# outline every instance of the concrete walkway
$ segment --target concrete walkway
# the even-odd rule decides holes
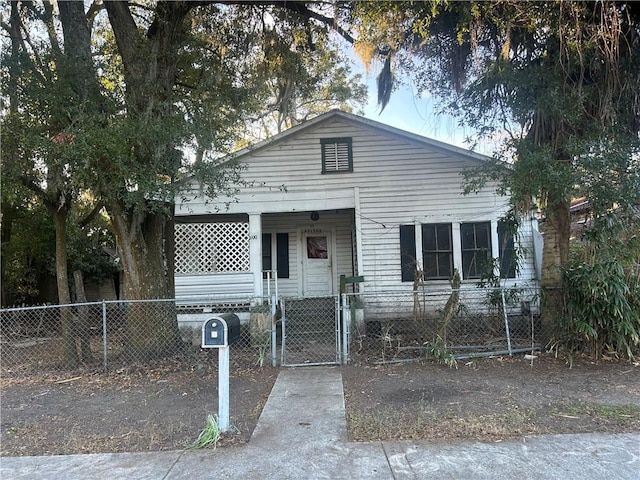
[[[511,479],[580,480],[606,478],[625,480],[640,480],[640,433],[609,435],[594,434],[527,437],[522,440],[496,443],[431,444],[427,441],[399,441],[360,443],[350,442],[347,437],[341,372],[339,368],[323,367],[307,367],[296,369],[282,369],[249,443],[241,446],[213,450],[36,457],[13,457],[0,459],[0,479],[130,480],[243,479]]]

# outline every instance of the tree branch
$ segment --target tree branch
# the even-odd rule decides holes
[[[57,59],[61,58],[61,50],[55,30],[53,23],[53,4],[47,0],[43,2],[44,10],[44,14],[42,17],[43,21],[45,24],[49,39],[54,55]]]
[[[33,178],[26,176],[20,176],[20,180],[23,185],[28,189],[35,193],[38,197],[45,201],[47,200],[47,192],[38,184],[37,184]]]
[[[141,40],[137,27],[129,9],[127,2],[109,0],[104,3],[119,51],[123,59],[123,63],[126,68],[136,64],[140,58],[139,43]]]
[[[98,13],[105,7],[101,0],[94,0],[87,12],[86,11],[85,17],[90,31],[92,30],[92,26]]]
[[[307,19],[314,19],[329,27],[335,31],[351,44],[355,44],[355,38],[346,30],[337,24],[337,19],[325,16],[308,8],[307,2],[299,1],[284,1],[264,0],[260,1],[240,0],[224,0],[219,2],[200,2],[201,4],[212,3],[221,3],[229,5],[248,5],[255,6],[257,5],[278,7],[295,13]]]
[[[94,220],[105,205],[103,201],[98,201],[92,210],[86,217],[79,221],[79,225],[82,229]]]

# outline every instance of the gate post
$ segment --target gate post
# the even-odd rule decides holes
[[[271,296],[271,353],[272,367],[277,367],[277,321],[276,317],[277,311],[277,294]]]
[[[347,297],[346,293],[342,293],[341,296],[342,309],[342,313],[341,317],[342,321],[341,329],[342,333],[342,340],[341,365],[348,365],[349,339],[350,313],[349,307],[347,304]]]
[[[509,355],[512,355],[512,350],[509,325],[506,306],[506,302],[504,292],[504,288],[501,288],[501,293],[502,307],[504,318],[506,338],[507,338],[507,343],[508,351]]]
[[[107,354],[108,350],[107,327],[107,314],[106,303],[103,299],[102,304],[102,324],[103,346],[103,367],[105,375],[109,374],[108,373],[108,358]]]

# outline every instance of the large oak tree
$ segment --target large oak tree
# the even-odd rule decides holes
[[[51,204],[50,213],[57,220],[57,245],[66,246],[66,224],[70,209],[80,192],[89,191],[107,209],[117,239],[124,280],[123,297],[132,300],[173,298],[173,201],[187,179],[195,177],[207,187],[209,197],[229,192],[229,185],[238,181],[238,171],[231,165],[223,169],[216,160],[233,149],[247,122],[263,116],[267,104],[284,119],[296,119],[293,100],[305,102],[312,93],[306,83],[322,84],[297,64],[320,49],[316,44],[326,38],[331,19],[308,9],[303,2],[135,2],[107,1],[85,6],[83,2],[13,2],[4,9],[11,21],[2,24],[10,39],[5,79],[12,112],[3,119],[3,138],[12,140],[14,147],[3,152],[3,165]],[[128,351],[144,358],[173,351],[178,338],[177,323],[171,309],[160,311],[140,302],[128,309],[127,333]],[[69,303],[66,249],[57,251],[60,302]],[[333,98],[320,98],[325,109],[348,99],[351,79],[342,69],[339,76],[343,91]],[[327,68],[339,68],[328,61]]]

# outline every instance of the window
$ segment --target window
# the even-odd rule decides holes
[[[414,281],[415,277],[416,263],[415,225],[400,225],[400,238],[401,260],[401,276],[403,282]]]
[[[500,263],[500,278],[515,278],[517,270],[517,259],[515,249],[513,225],[514,224],[503,221],[498,221],[498,228],[499,253]]]
[[[473,223],[461,224],[461,239],[462,255],[463,279],[480,278],[487,273],[488,269],[492,269],[491,256],[491,226],[490,222],[482,222],[480,223]]]
[[[273,270],[273,252],[276,251],[276,267],[278,275],[278,278],[289,278],[289,246],[288,233],[277,233],[275,236],[275,244],[273,243],[274,237],[271,233],[262,233],[262,270]]]
[[[326,236],[315,236],[313,237],[307,237],[307,258],[312,259],[328,259],[328,244]]]
[[[424,270],[424,280],[447,279],[452,278],[453,272],[453,253],[452,230],[451,224],[424,224],[422,227],[422,246]]]
[[[351,172],[353,171],[352,139],[348,137],[336,138],[321,139],[322,173],[328,173]]]

